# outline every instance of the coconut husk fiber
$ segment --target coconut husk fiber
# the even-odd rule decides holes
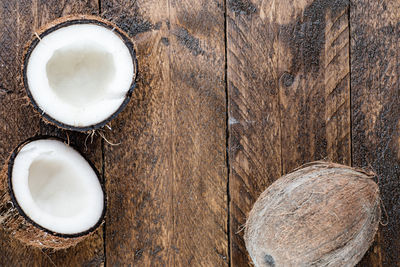
[[[339,164],[320,162],[314,162],[280,178],[264,191],[254,205],[249,215],[245,230],[245,239],[246,247],[256,267],[257,266],[353,266],[359,262],[372,243],[379,224],[381,215],[379,191],[378,185],[373,181],[374,174]]]

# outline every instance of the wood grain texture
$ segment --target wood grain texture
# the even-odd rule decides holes
[[[0,5],[0,100],[0,112],[1,138],[0,142],[1,163],[4,164],[9,154],[17,144],[36,134],[44,134],[56,136],[65,139],[69,138],[72,144],[84,150],[85,135],[62,131],[53,126],[44,123],[28,104],[22,82],[21,68],[24,46],[34,35],[35,30],[54,19],[68,14],[85,13],[98,14],[98,1],[92,1],[27,1],[3,1]],[[4,232],[0,232],[0,266],[101,266],[104,260],[102,230],[100,229],[97,233],[75,247],[65,250],[54,252],[50,250],[41,250],[23,246],[20,242],[10,239]],[[88,151],[83,151],[95,164],[98,169],[102,169],[102,159],[101,142],[98,138],[92,143],[88,142]]]
[[[396,1],[386,1],[352,0],[350,16],[351,34],[351,77],[352,99],[352,131],[353,159],[354,165],[370,167],[378,174],[382,200],[388,217],[383,219],[383,223],[388,219],[388,224],[382,227],[376,239],[375,246],[371,248],[369,253],[359,266],[400,266],[400,215],[399,211],[400,205],[400,170],[399,166],[400,154],[400,97],[399,92],[400,80],[399,58],[400,26],[400,3]]]
[[[227,28],[229,109],[230,135],[229,147],[230,155],[230,206],[231,260],[233,266],[249,266],[250,262],[247,255],[240,230],[251,207],[261,192],[276,179],[303,163],[322,158],[346,164],[351,164],[349,57],[348,1],[309,0],[297,1],[264,1],[230,0],[228,4]]]
[[[348,0],[342,0],[334,1],[326,0],[307,1],[303,9],[293,13],[292,18],[289,23],[279,25],[279,34],[277,47],[279,51],[278,60],[280,103],[282,143],[282,170],[284,174],[307,162],[322,159],[351,165],[350,110],[349,57]],[[280,1],[275,7],[275,11],[278,17],[284,15],[289,1]]]
[[[102,1],[101,7],[104,17],[113,21],[132,36],[136,45],[139,65],[138,85],[129,106],[111,123],[112,131],[106,133],[107,139],[120,145],[105,144],[105,175],[109,200],[106,229],[106,264],[112,266],[226,266],[228,262],[227,209],[226,130],[224,32],[224,12],[223,1],[143,1],[109,1]]]
[[[277,36],[277,28],[267,18],[262,19],[260,15],[261,1],[227,1],[227,50],[228,74],[229,140],[229,156],[230,172],[229,181],[230,203],[230,232],[231,266],[251,266],[243,239],[243,228],[249,211],[259,195],[265,188],[281,175],[281,155],[279,97],[278,93],[276,61],[277,57],[274,41]]]

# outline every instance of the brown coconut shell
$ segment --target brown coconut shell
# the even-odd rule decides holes
[[[52,139],[62,141],[64,141],[56,137],[44,136],[36,136],[25,141],[19,145],[17,147],[10,156],[7,164],[5,164],[0,174],[0,224],[7,233],[24,244],[40,248],[50,248],[56,250],[63,249],[74,246],[94,233],[95,231],[104,221],[106,209],[106,197],[103,183],[101,183],[104,196],[104,205],[103,212],[98,222],[91,228],[83,232],[75,234],[63,234],[51,231],[37,224],[27,216],[19,205],[14,195],[12,188],[12,182],[11,178],[14,160],[24,145],[35,140],[44,139]],[[98,172],[92,163],[85,158],[99,177],[100,177]]]
[[[359,262],[373,241],[381,217],[379,189],[373,178],[374,174],[339,164],[320,162],[315,162],[282,177],[275,182],[260,195],[249,215],[246,225],[244,237],[247,249],[255,265],[260,267],[283,266],[354,266]]]
[[[138,65],[134,43],[127,33],[111,22],[94,15],[69,15],[55,20],[42,27],[34,33],[31,40],[25,45],[25,51],[23,56],[22,73],[24,86],[31,105],[38,114],[43,117],[44,121],[63,129],[84,132],[90,132],[99,129],[103,127],[112,120],[126,107],[129,102],[136,85],[136,81]],[[110,29],[119,36],[127,47],[131,55],[133,61],[134,73],[130,87],[126,94],[125,99],[118,109],[106,119],[96,124],[82,127],[77,127],[65,124],[55,119],[42,110],[36,102],[31,93],[28,83],[26,72],[29,59],[32,52],[40,41],[48,34],[54,31],[74,24],[95,24]]]

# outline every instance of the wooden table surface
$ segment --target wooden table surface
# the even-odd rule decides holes
[[[260,193],[277,178],[309,160],[324,159],[356,166],[372,168],[378,173],[382,201],[387,212],[373,245],[359,266],[400,266],[400,81],[400,1],[396,0],[167,0],[80,0],[1,0],[0,5],[0,159],[2,164],[17,144],[35,134],[47,134],[68,138],[94,161],[105,182],[109,201],[106,222],[92,237],[75,247],[64,251],[39,250],[23,246],[0,231],[0,266],[251,266],[242,237],[246,216]],[[139,64],[138,85],[128,107],[101,133],[111,142],[120,145],[109,145],[97,132],[85,147],[86,134],[63,131],[44,123],[27,103],[21,77],[20,65],[25,44],[41,26],[58,17],[78,13],[99,15],[114,22],[130,34],[135,41]]]

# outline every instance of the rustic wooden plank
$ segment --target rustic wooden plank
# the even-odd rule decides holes
[[[306,162],[322,158],[346,164],[351,164],[350,115],[349,55],[348,1],[311,0],[297,1],[264,1],[230,0],[228,4],[228,66],[230,122],[230,153],[231,233],[232,265],[251,266],[242,239],[242,233],[236,233],[244,223],[245,218],[259,194],[273,181],[283,174]]]
[[[400,214],[399,209],[400,197],[400,184],[399,180],[400,174],[399,162],[400,158],[400,101],[399,92],[400,80],[399,58],[400,26],[400,5],[399,1],[352,0],[350,13],[351,31],[351,79],[352,101],[352,131],[353,159],[354,165],[370,167],[377,173],[383,202],[388,218],[383,217],[384,223],[387,219],[389,224],[381,227],[374,245],[359,266],[400,266]]]
[[[224,10],[223,1],[179,1],[175,0],[153,1],[120,1],[108,0],[101,3],[104,17],[111,19],[133,36],[136,44],[139,64],[138,86],[128,107],[111,124],[113,130],[105,134],[112,143],[122,143],[117,146],[105,144],[105,173],[109,203],[106,230],[106,263],[111,266],[224,266],[228,265],[227,210],[226,127],[224,33]]]
[[[0,63],[1,67],[0,76],[0,111],[2,115],[0,119],[0,129],[2,138],[0,142],[1,163],[5,162],[13,147],[27,138],[39,133],[57,136],[66,139],[66,133],[53,126],[44,124],[29,105],[28,107],[23,87],[20,69],[24,46],[33,36],[34,32],[43,25],[54,19],[68,14],[85,13],[98,14],[98,2],[93,0],[84,2],[72,1],[51,1],[41,2],[25,1],[7,1],[0,4]],[[104,260],[102,229],[94,235],[76,247],[61,251],[41,250],[21,246],[20,242],[11,239],[4,233],[0,232],[0,266],[100,266]],[[102,159],[101,142],[99,138],[93,144],[88,143],[89,149],[85,152],[100,170],[102,166]],[[86,135],[69,132],[68,135],[71,142],[83,150]]]
[[[279,101],[278,72],[276,66],[277,55],[274,42],[277,36],[277,26],[270,22],[270,17],[262,15],[262,1],[229,0],[227,4],[227,59],[229,126],[229,160],[230,170],[229,181],[230,203],[230,234],[231,266],[251,266],[243,240],[243,228],[249,211],[259,195],[269,184],[281,175],[281,150]]]
[[[318,0],[314,1],[304,1],[305,5],[288,16],[288,22],[280,26],[279,39],[279,55],[278,68],[280,72],[280,88],[282,147],[282,166],[284,174],[305,163],[314,160],[323,159],[351,165],[350,109],[349,56],[349,39],[348,16],[349,0],[332,1],[328,0]],[[287,3],[284,1],[275,6],[279,21],[282,17],[286,17],[285,12]]]

